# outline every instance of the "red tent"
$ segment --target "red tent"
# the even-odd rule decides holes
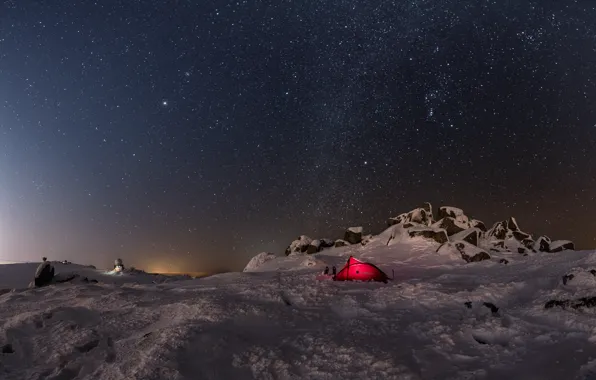
[[[350,256],[346,264],[337,274],[333,279],[336,281],[347,281],[351,280],[364,281],[380,281],[386,283],[389,278],[383,271],[373,264],[362,262]]]

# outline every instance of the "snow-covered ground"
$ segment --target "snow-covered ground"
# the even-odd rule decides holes
[[[56,265],[57,272],[74,271],[99,283],[74,282],[27,290],[36,264],[0,265],[0,286],[6,288],[0,297],[0,347],[0,379],[7,379],[379,379],[596,379],[596,309],[544,309],[546,301],[596,295],[596,281],[588,271],[596,267],[596,252],[537,253],[526,256],[515,253],[500,253],[483,262],[467,263],[455,255],[435,253],[438,244],[418,239],[386,245],[386,236],[381,235],[368,244],[329,249],[313,255],[296,255],[265,260],[251,272],[222,274],[200,279],[181,281],[142,274],[115,276],[77,265]],[[350,255],[375,263],[395,280],[387,284],[321,281],[315,279],[327,264],[340,270]],[[499,310],[494,314],[483,302],[493,303]],[[577,273],[564,286],[562,276]],[[498,263],[505,257],[509,264]]]

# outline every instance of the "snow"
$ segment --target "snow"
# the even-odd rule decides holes
[[[0,265],[0,347],[10,352],[0,354],[0,378],[4,380],[39,379],[297,379],[593,379],[596,374],[596,313],[594,309],[543,308],[548,300],[571,299],[596,295],[590,270],[596,267],[596,251],[572,251],[525,256],[514,253],[491,253],[492,259],[470,264],[455,255],[437,254],[438,244],[426,239],[406,239],[403,228],[389,228],[365,244],[329,249],[313,255],[271,257],[262,254],[251,271],[216,275],[191,281],[139,273],[116,275],[78,265],[55,264],[57,274],[76,273],[99,283],[62,283],[41,288],[27,289],[38,263]],[[388,284],[323,281],[315,280],[325,266],[342,268],[350,255],[376,265],[396,279]],[[576,277],[564,285],[561,277],[572,272]],[[497,262],[507,256],[508,265]]]
[[[254,271],[255,270],[266,262],[270,260],[275,259],[277,256],[274,254],[266,252],[262,252],[251,259],[244,269],[243,271],[246,272]]]
[[[355,234],[361,234],[363,231],[363,227],[359,226],[360,227],[352,227],[348,228],[348,232],[349,231]]]

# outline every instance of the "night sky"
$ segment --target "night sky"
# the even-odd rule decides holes
[[[381,232],[387,218],[432,201],[434,206],[453,205],[490,224],[513,214],[525,231],[575,241],[578,248],[596,248],[596,5],[591,1],[540,0],[286,1],[210,1],[156,0],[54,1],[12,0],[0,4],[0,260],[37,260],[42,256],[107,267],[118,256],[127,264],[150,270],[196,271],[241,270],[251,256],[265,250],[281,253],[297,235],[339,238],[344,228],[357,224],[374,233]]]

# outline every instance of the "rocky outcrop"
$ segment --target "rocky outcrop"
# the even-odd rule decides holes
[[[462,240],[460,241],[465,241],[473,245],[478,246],[479,237],[481,232],[479,229],[475,228],[472,228],[465,230],[450,236],[450,240],[455,241]]]
[[[469,228],[469,224],[458,221],[454,218],[449,216],[443,218],[437,222],[432,225],[432,227],[437,228],[441,228],[445,230],[449,236],[456,234]]]
[[[389,218],[388,223],[388,227],[399,224],[403,224],[405,228],[417,225],[429,226],[433,223],[432,206],[428,201],[424,206],[425,207],[418,208],[406,213],[401,214],[395,217]]]
[[[533,247],[535,251],[544,252],[549,252],[550,250],[550,246],[551,240],[549,237],[545,236],[540,236],[535,242]]]
[[[312,241],[313,240],[309,237],[305,235],[301,235],[298,239],[295,240],[286,248],[285,253],[287,255],[299,253],[304,253],[307,251],[308,247]]]
[[[357,244],[361,242],[362,240],[362,236],[363,228],[361,227],[351,227],[346,230],[346,231],[344,235],[344,240],[350,243],[351,244]]]
[[[469,224],[471,228],[476,228],[481,231],[484,232],[488,231],[487,230],[486,226],[482,221],[474,219],[470,220]]]
[[[575,249],[574,244],[573,242],[566,240],[557,240],[559,241],[554,241],[550,243],[549,252],[553,253],[560,252],[568,250],[573,250]]]
[[[416,237],[422,237],[428,239],[433,240],[438,243],[441,244],[448,242],[448,237],[446,231],[442,229],[429,227],[413,227],[408,230],[409,236],[413,238]]]

